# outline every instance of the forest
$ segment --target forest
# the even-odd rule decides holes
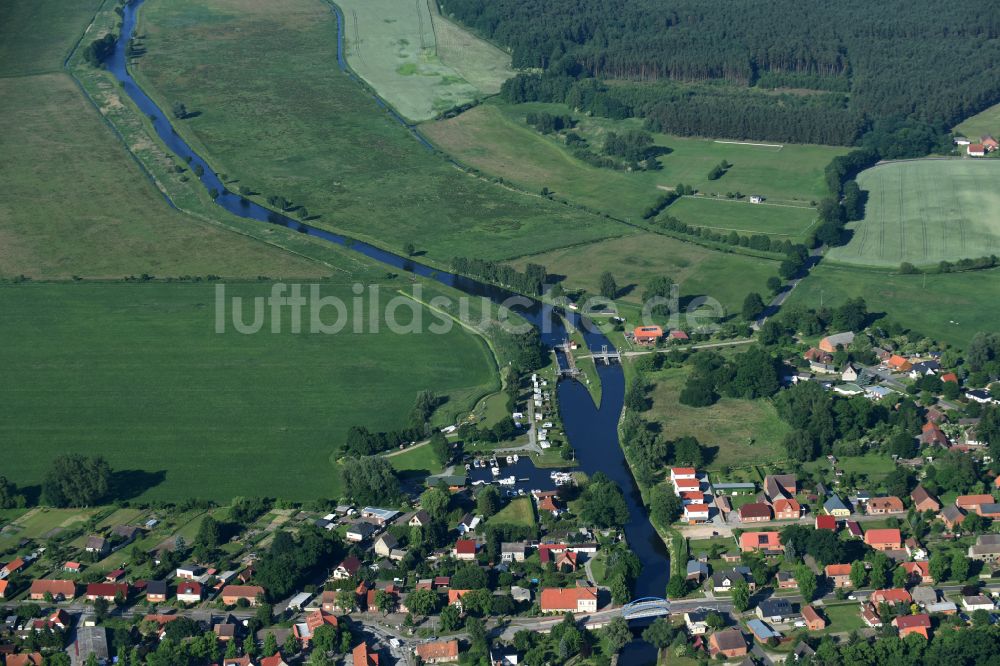
[[[938,127],[948,127],[1000,100],[1000,10],[968,0],[949,3],[947,13],[929,0],[871,2],[848,0],[838,3],[751,0],[722,6],[702,0],[673,0],[667,4],[645,0],[552,0],[441,0],[445,12],[511,50],[514,67],[543,71],[509,79],[502,92],[508,101],[564,101],[574,108],[612,117],[648,117],[652,129],[681,134],[851,145],[879,118],[910,118]]]

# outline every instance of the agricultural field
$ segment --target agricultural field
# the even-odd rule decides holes
[[[965,120],[954,128],[954,132],[974,140],[978,140],[985,135],[991,135],[995,137],[1000,135],[1000,104],[997,104]]]
[[[350,325],[337,335],[309,334],[307,306],[302,333],[290,333],[287,307],[280,332],[272,333],[269,325],[257,334],[240,334],[227,322],[224,334],[216,333],[215,286],[202,283],[82,283],[58,284],[32,283],[0,286],[0,338],[6,341],[0,353],[6,381],[0,389],[0,440],[30,454],[7,459],[3,474],[26,485],[39,484],[52,458],[65,451],[104,455],[116,471],[116,484],[145,499],[174,500],[195,497],[224,501],[239,495],[265,494],[300,500],[338,496],[338,477],[331,458],[350,426],[357,424],[380,430],[401,427],[418,391],[428,389],[448,399],[436,417],[449,420],[497,387],[494,359],[482,339],[455,327],[448,334],[353,333]],[[226,296],[265,297],[272,291],[269,283],[229,283]],[[321,295],[342,297],[351,316],[353,291],[347,282],[321,284]],[[245,322],[251,321],[250,303],[243,304]]]
[[[547,186],[557,197],[622,217],[638,218],[664,191],[684,182],[705,193],[737,192],[764,195],[770,204],[806,206],[825,195],[823,170],[833,157],[847,152],[845,148],[809,145],[760,145],[653,134],[654,143],[671,151],[659,158],[662,170],[630,173],[591,166],[574,156],[557,134],[543,135],[525,123],[526,113],[572,114],[577,123],[572,131],[586,139],[594,150],[600,150],[607,133],[643,128],[638,119],[619,120],[575,115],[566,105],[538,103],[511,105],[492,100],[451,119],[422,124],[421,131],[436,145],[465,164],[535,191]],[[708,179],[709,172],[724,159],[733,165],[724,176],[714,181]]]
[[[795,240],[802,238],[817,219],[816,209],[804,204],[773,204],[766,202],[759,204],[752,204],[745,198],[738,200],[721,197],[697,197],[685,196],[669,206],[664,212],[691,225],[711,228],[719,232],[735,231],[743,235],[762,234]]]
[[[767,400],[749,400],[722,398],[714,405],[696,408],[680,404],[678,398],[687,376],[688,368],[670,368],[650,374],[649,378],[655,385],[649,396],[652,403],[651,409],[643,414],[644,419],[661,424],[665,438],[674,439],[683,436],[695,436],[703,446],[718,449],[708,469],[719,470],[725,467],[741,467],[783,460],[786,456],[782,441],[790,427],[779,418],[773,405]]]
[[[599,294],[599,279],[603,270],[610,270],[616,280],[621,294],[618,299],[619,309],[627,315],[638,313],[643,290],[654,277],[663,275],[680,285],[680,305],[683,312],[694,297],[707,296],[716,299],[729,314],[738,313],[746,294],[754,290],[765,295],[767,278],[777,274],[778,265],[776,261],[712,250],[658,234],[644,233],[623,238],[576,246],[520,258],[511,263],[520,269],[529,262],[544,265],[551,274],[566,276],[562,286],[567,290],[584,289],[591,295]]]
[[[847,225],[852,235],[847,245],[831,249],[828,256],[833,261],[866,266],[899,266],[903,261],[918,265],[932,265],[944,260],[952,261],[998,253],[1000,245],[1000,161],[965,159],[925,159],[882,164],[862,172],[857,179],[860,187],[869,194],[864,219]]]
[[[329,227],[363,240],[399,251],[411,241],[425,261],[446,266],[454,255],[499,259],[629,232],[629,227],[492,184],[464,173],[430,151],[376,102],[356,81],[336,68],[337,17],[320,0],[281,0],[264,4],[247,0],[152,0],[143,6],[140,27],[148,54],[136,63],[137,79],[165,109],[181,99],[195,116],[178,123],[178,131],[219,171],[259,193],[258,202],[276,194],[309,209],[312,224]]]
[[[503,80],[513,75],[510,65],[510,56],[442,17],[432,0],[337,0],[345,21],[345,55],[351,68],[370,85],[403,116],[412,121],[427,120],[446,110],[469,103],[487,94],[496,94]]]
[[[809,274],[790,295],[788,303],[813,308],[838,305],[849,298],[864,297],[871,313],[887,313],[887,318],[942,342],[964,348],[978,331],[993,332],[998,329],[995,309],[984,305],[1000,302],[1000,273],[996,270],[975,271],[960,273],[920,275],[896,275],[881,271],[832,265],[824,261]]]

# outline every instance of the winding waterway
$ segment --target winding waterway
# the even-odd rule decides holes
[[[625,384],[621,366],[598,366],[602,390],[601,405],[595,405],[586,387],[578,381],[566,380],[558,383],[558,401],[566,434],[575,450],[580,468],[589,474],[602,471],[624,490],[630,517],[624,529],[630,548],[642,562],[643,570],[635,585],[635,597],[663,596],[669,573],[666,549],[650,523],[618,440],[617,425],[622,410]],[[277,224],[348,248],[389,266],[434,280],[473,296],[485,296],[498,303],[516,295],[508,291],[461,276],[435,269],[368,244],[303,223],[255,204],[230,191],[202,157],[194,152],[176,132],[167,116],[137,84],[128,71],[127,45],[133,34],[142,0],[136,0],[124,7],[122,31],[107,67],[121,83],[124,91],[152,121],[154,129],[170,151],[204,170],[199,180],[207,189],[219,192],[216,203],[235,215],[264,223]],[[584,325],[579,315],[569,312],[555,313],[550,306],[533,302],[529,306],[512,308],[539,329],[544,343],[551,346],[568,337],[558,314],[565,316],[582,331],[590,350],[613,349],[610,339]],[[335,11],[338,23],[338,66],[353,77],[343,57],[343,22],[339,12]],[[407,123],[375,96],[379,103],[401,124]],[[418,140],[423,141],[419,133],[407,125]]]

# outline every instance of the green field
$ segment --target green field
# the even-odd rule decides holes
[[[396,470],[409,476],[426,476],[430,474],[440,474],[443,469],[440,463],[435,459],[432,448],[428,445],[424,444],[404,450],[387,454],[387,458]]]
[[[64,59],[82,33],[101,4],[101,0],[8,0],[0,4],[0,77],[33,75],[61,70]]]
[[[512,77],[509,56],[440,16],[432,0],[337,0],[345,19],[345,54],[351,67],[403,116],[412,121],[427,120],[444,111],[499,91],[498,77]],[[484,83],[485,89],[478,88],[476,82]],[[440,49],[438,42],[439,35],[443,42]]]
[[[623,311],[634,310],[641,304],[641,295],[648,282],[655,276],[664,275],[680,285],[680,305],[684,311],[693,296],[707,296],[718,300],[729,314],[738,312],[747,293],[751,291],[766,293],[766,279],[777,274],[777,262],[744,255],[724,253],[657,234],[645,233],[623,238],[571,247],[521,258],[512,263],[519,268],[530,262],[543,264],[550,273],[566,276],[563,286],[568,290],[582,288],[592,295],[599,294],[599,278],[604,270],[610,270],[624,295],[619,297],[619,306]]]
[[[654,134],[654,142],[672,151],[660,158],[662,170],[630,173],[591,166],[574,157],[557,135],[542,135],[523,122],[528,112],[571,113],[567,106],[555,104],[534,104],[509,105],[491,101],[453,118],[420,126],[422,130],[436,145],[466,164],[536,191],[546,187],[555,192],[555,196],[623,217],[638,218],[662,193],[682,182],[706,193],[740,192],[765,195],[769,203],[805,206],[826,194],[822,171],[833,157],[847,152],[844,148],[808,145],[790,145],[778,148]],[[600,150],[607,132],[642,128],[641,122],[634,119],[621,121],[574,115],[579,124],[572,130],[589,141],[593,149]],[[710,170],[724,159],[734,166],[717,181],[708,180]]]
[[[828,255],[833,261],[870,266],[897,266],[902,262],[925,265],[993,254],[1000,249],[1000,163],[993,160],[958,159],[949,160],[929,159],[883,164],[862,172],[857,179],[861,188],[869,193],[864,220],[848,224],[853,236],[846,245],[832,249]]]
[[[285,320],[280,333],[239,334],[228,323],[225,334],[216,334],[214,285],[177,283],[45,284],[0,285],[0,339],[5,340],[0,357],[6,380],[0,390],[0,441],[29,454],[8,457],[3,475],[29,485],[40,481],[52,457],[66,451],[104,455],[121,475],[120,484],[145,498],[178,500],[192,496],[224,501],[238,495],[264,495],[300,499],[337,496],[338,480],[331,456],[352,424],[380,430],[402,426],[417,392],[426,388],[448,398],[440,419],[468,409],[484,394],[496,388],[493,359],[483,340],[456,328],[446,334],[352,333],[353,324],[337,335],[309,334],[307,317],[301,334],[291,333]],[[271,284],[231,283],[226,295],[267,296]],[[320,294],[342,297],[352,312],[350,285],[325,283]],[[251,303],[244,303],[245,320],[251,320]]]
[[[199,116],[178,123],[178,129],[215,168],[265,197],[274,194],[307,207],[314,225],[333,228],[360,239],[400,251],[409,241],[426,260],[446,265],[455,254],[498,259],[628,232],[628,227],[509,190],[463,173],[419,144],[407,129],[394,120],[358,83],[336,67],[336,17],[320,0],[284,0],[262,3],[251,0],[152,0],[142,8],[142,31],[148,54],[137,63],[138,79],[166,109],[178,99]]]
[[[659,423],[666,438],[673,439],[683,436],[695,436],[703,446],[719,448],[709,468],[717,470],[727,466],[734,467],[761,464],[785,459],[786,455],[782,442],[790,427],[779,418],[772,404],[766,400],[749,400],[722,398],[714,405],[696,408],[680,404],[678,398],[688,372],[687,368],[661,370],[648,376],[655,386],[650,395],[653,407],[642,415],[649,421]]]
[[[747,198],[738,200],[721,197],[694,197],[686,196],[676,201],[666,209],[665,213],[691,225],[711,228],[720,232],[735,231],[743,235],[764,234],[795,239],[802,238],[818,217],[815,209],[805,204],[750,204]]]
[[[495,525],[504,524],[518,526],[534,527],[536,522],[534,506],[530,497],[519,497],[512,500],[502,509],[493,516],[489,518],[488,522]]]
[[[1000,272],[993,270],[946,274],[918,275],[892,275],[882,271],[854,268],[821,263],[792,293],[787,302],[813,308],[838,305],[848,298],[862,296],[866,301],[870,312],[887,313],[888,318],[934,339],[964,348],[977,332],[994,332],[1000,329],[997,313],[990,304],[1000,302]]]
[[[965,120],[957,126],[954,130],[956,134],[960,134],[974,140],[978,140],[985,135],[990,135],[995,136],[1000,135],[1000,104],[997,104]]]

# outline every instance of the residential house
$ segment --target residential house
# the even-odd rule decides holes
[[[988,153],[998,149],[1000,147],[1000,143],[990,135],[985,135],[981,137],[981,142]]]
[[[58,609],[48,616],[44,618],[37,618],[32,621],[30,626],[33,631],[52,631],[56,630],[65,631],[70,625],[72,621],[66,610],[62,609]]]
[[[784,622],[793,616],[794,612],[790,603],[787,599],[775,597],[762,600],[758,605],[755,611],[758,617],[762,620],[775,623],[780,623]]]
[[[140,535],[142,531],[139,527],[126,525],[118,525],[112,529],[111,534],[117,538],[116,548],[121,548],[131,543]]]
[[[709,520],[710,512],[708,505],[704,504],[687,504],[683,506],[683,520],[689,523],[705,522]]]
[[[824,510],[828,515],[836,517],[846,517],[851,514],[851,510],[837,494],[831,494],[825,502],[823,506]]]
[[[205,571],[204,567],[197,565],[188,563],[178,567],[175,572],[175,577],[188,580],[193,580],[202,576]]]
[[[891,606],[898,604],[908,604],[912,603],[912,598],[908,591],[902,588],[894,588],[890,589],[878,589],[873,591],[869,597],[869,601],[876,606],[885,603]]]
[[[844,349],[848,348],[852,343],[855,337],[854,332],[842,332],[825,337],[821,339],[818,345],[820,350],[831,354],[835,353],[839,348]]]
[[[555,560],[555,570],[562,572],[575,572],[577,569],[578,554],[575,552],[567,550],[557,554]]]
[[[996,502],[992,495],[986,494],[977,494],[973,495],[962,495],[957,497],[955,501],[955,505],[966,512],[973,511],[978,513],[981,505],[986,504],[993,504]]]
[[[792,589],[797,588],[797,583],[791,572],[786,570],[779,570],[776,575],[776,579],[779,589]]]
[[[973,595],[963,596],[962,601],[962,606],[965,611],[970,612],[980,610],[993,611],[995,607],[991,598],[981,594]]]
[[[727,659],[732,659],[744,656],[748,653],[746,641],[741,631],[737,628],[731,628],[715,632],[709,636],[709,651],[712,658],[721,653]]]
[[[811,631],[818,631],[822,630],[826,627],[827,622],[813,606],[804,604],[801,608],[801,613],[807,627]]]
[[[995,562],[1000,560],[1000,535],[994,534],[985,534],[977,537],[976,543],[968,548],[968,557],[971,559],[984,562]]]
[[[146,601],[153,603],[162,603],[166,601],[168,597],[168,586],[166,581],[157,581],[147,581],[145,589],[146,597]]]
[[[37,579],[32,582],[30,590],[30,599],[37,601],[45,600],[46,595],[50,595],[54,601],[73,600],[76,596],[76,583],[70,580],[52,579]]]
[[[893,372],[902,373],[909,372],[913,365],[905,358],[899,355],[893,354],[885,362],[886,366]]]
[[[374,552],[381,557],[389,557],[391,551],[399,545],[398,540],[390,534],[387,533],[382,535],[375,541],[374,548]]]
[[[853,538],[861,539],[863,536],[863,532],[858,521],[852,520],[845,521],[845,525],[849,534]]]
[[[338,621],[336,617],[330,613],[320,609],[307,614],[303,622],[300,622],[293,625],[293,635],[302,642],[303,646],[307,646],[315,631],[320,627],[328,625],[334,627],[338,627]]]
[[[5,661],[6,666],[43,666],[44,658],[40,652],[8,654]]]
[[[986,154],[986,150],[983,144],[979,143],[970,143],[966,148],[968,156],[973,157],[984,157]]]
[[[984,503],[978,506],[977,512],[980,516],[994,520],[1000,518],[1000,504],[996,503]]]
[[[871,529],[864,533],[864,541],[867,545],[877,550],[885,551],[890,550],[897,550],[902,548],[902,537],[899,529],[891,528],[884,528],[882,529]]]
[[[224,621],[213,625],[213,632],[218,640],[222,642],[228,642],[234,640],[236,637],[236,621],[231,616]]]
[[[352,650],[352,662],[353,666],[379,666],[379,656],[377,652],[368,647],[367,642],[364,641]]]
[[[280,652],[279,652],[269,657],[263,657],[259,659],[259,666],[289,666],[287,662],[283,658]]]
[[[8,588],[10,584],[10,580],[4,579],[0,581],[0,599],[5,599],[7,595]]]
[[[707,620],[709,611],[704,609],[700,609],[684,613],[685,624],[690,635],[702,635],[706,633],[708,629]]]
[[[913,602],[923,607],[929,606],[938,602],[938,592],[932,587],[924,585],[918,585],[910,590],[911,595]]]
[[[63,570],[70,573],[80,573],[83,567],[81,563],[73,561],[67,561],[63,566]]]
[[[241,600],[247,601],[250,606],[256,606],[265,595],[265,591],[263,587],[251,585],[227,585],[222,590],[220,595],[224,605],[235,605]]]
[[[958,384],[960,384],[959,378],[955,372],[950,372],[943,374],[940,378],[942,382],[948,382]]]
[[[750,590],[754,591],[756,586],[749,567],[743,566],[739,566],[732,569],[724,571],[716,571],[711,576],[713,592],[722,593],[730,593],[735,585],[740,580],[747,582]]]
[[[202,599],[202,585],[195,581],[185,581],[178,584],[177,589],[177,598],[179,602],[188,604],[199,603]]]
[[[758,642],[765,643],[771,639],[780,640],[781,634],[775,630],[763,621],[755,618],[747,621],[747,627]]]
[[[910,497],[916,510],[920,512],[929,511],[936,512],[940,510],[941,506],[940,502],[925,489],[922,485],[918,485],[912,492]]]
[[[801,514],[801,506],[795,499],[777,499],[773,505],[774,517],[779,520],[794,519],[798,519]]]
[[[872,603],[866,603],[862,605],[861,613],[861,617],[864,623],[870,627],[874,628],[878,628],[882,627],[882,623],[877,611],[876,606]]]
[[[458,661],[459,651],[459,644],[457,639],[435,641],[418,645],[415,650],[416,655],[420,658],[421,663],[433,664]]]
[[[672,342],[684,342],[690,340],[690,336],[684,331],[675,329],[670,331],[667,337]]]
[[[871,515],[876,515],[899,514],[905,513],[905,509],[901,499],[894,496],[887,496],[883,497],[877,497],[871,498],[867,504],[867,513]]]
[[[909,635],[916,633],[928,640],[931,626],[930,616],[925,613],[911,615],[902,615],[895,617],[892,621],[892,625],[897,628],[898,632],[899,638],[904,638]]]
[[[361,562],[355,555],[350,555],[337,565],[332,574],[332,577],[337,580],[344,580],[349,579],[356,575],[360,570],[362,566]]]
[[[693,559],[688,561],[686,568],[686,580],[695,582],[696,584],[700,584],[708,575],[708,564]]]
[[[371,523],[364,521],[357,521],[349,525],[345,533],[345,538],[348,542],[359,543],[369,538],[377,532],[377,527]]]
[[[850,578],[851,564],[832,564],[826,566],[824,570],[825,575],[831,582],[835,588],[851,587],[853,585]]]
[[[772,503],[779,499],[787,499],[794,498],[797,492],[797,477],[793,474],[783,474],[779,475],[769,475],[765,476],[763,486],[765,498]]]
[[[519,542],[501,542],[501,561],[506,562],[522,562],[526,559],[527,543],[521,541]]]
[[[431,523],[431,519],[429,515],[425,510],[422,509],[417,511],[411,516],[407,522],[408,526],[413,527],[425,527]]]
[[[853,363],[848,362],[841,373],[841,381],[852,383],[857,381],[859,376],[858,370]]]
[[[952,531],[964,521],[966,514],[959,507],[950,505],[943,508],[939,514],[940,519],[941,518],[948,530]]]
[[[693,480],[697,478],[696,470],[692,467],[672,467],[670,470],[670,479],[672,483],[676,484],[676,481],[681,480]]]
[[[921,434],[918,438],[921,444],[935,446],[948,447],[950,444],[948,438],[938,424],[932,421],[923,424]]]
[[[578,587],[576,588],[542,588],[540,596],[540,607],[543,612],[597,612],[598,588],[594,587]]]
[[[463,535],[476,532],[475,531],[482,519],[480,516],[473,515],[472,513],[466,513],[462,520],[458,523],[457,528],[459,534]]]
[[[760,502],[758,503],[751,503],[745,504],[739,508],[739,515],[741,522],[769,522],[772,518],[772,511],[771,506],[766,503]]]
[[[658,326],[641,326],[634,329],[633,333],[633,337],[636,344],[647,346],[655,345],[658,341],[662,339],[664,334],[662,328]]]
[[[823,529],[833,531],[837,531],[837,518],[832,515],[823,514],[815,516],[814,527],[816,530]]]
[[[907,573],[911,582],[917,584],[930,584],[934,582],[929,570],[929,561],[919,561],[917,562],[905,562],[900,565]]]
[[[982,389],[974,389],[966,391],[965,396],[970,400],[972,400],[981,404],[988,404],[994,402],[994,399],[989,391]]]
[[[784,549],[780,541],[780,534],[777,532],[759,532],[749,531],[740,534],[740,544],[741,552],[761,551],[766,554],[774,554],[779,552],[783,552]]]
[[[85,552],[96,554],[100,559],[110,554],[111,550],[110,542],[106,539],[100,536],[89,536],[85,544]]]
[[[941,367],[938,361],[932,360],[920,361],[912,364],[909,375],[913,379],[918,379],[927,376],[935,376],[941,371]]]
[[[452,551],[452,555],[457,559],[460,560],[470,561],[475,559],[477,548],[477,541],[466,539],[458,539]]]
[[[87,600],[93,601],[99,598],[103,599],[109,602],[115,602],[117,597],[127,598],[129,593],[129,585],[122,583],[92,583],[87,586],[85,594]]]

